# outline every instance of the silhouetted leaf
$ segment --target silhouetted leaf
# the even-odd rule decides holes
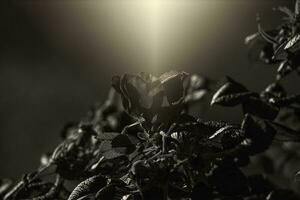
[[[272,44],[266,44],[262,49],[260,52],[259,57],[260,60],[264,62],[262,63],[268,64],[272,64],[277,62],[278,61],[274,60],[274,49]]]
[[[209,188],[206,184],[202,182],[198,182],[197,185],[196,183],[192,190],[191,197],[192,200],[204,199],[207,200],[212,200],[213,198],[214,197],[212,188]]]
[[[277,106],[288,106],[292,104],[300,104],[300,95],[291,95],[293,96],[289,96],[281,98],[272,98],[268,101],[271,103]]]
[[[198,101],[205,97],[209,90],[211,89],[212,81],[207,78],[206,77],[195,74],[191,74],[188,78],[187,77],[185,83],[186,93],[184,101],[186,103],[193,103]]]
[[[296,141],[294,142],[300,141],[300,132],[292,129],[281,124],[274,122],[269,122],[270,126],[273,128],[275,133],[276,133],[275,138],[276,140],[281,141]]]
[[[244,134],[239,128],[233,127],[230,128],[225,130],[222,133],[221,143],[224,149],[230,149],[236,147],[239,143],[243,141],[244,137]]]
[[[264,97],[263,98],[267,99],[274,98],[274,97],[277,98],[282,98],[286,96],[287,94],[286,90],[283,87],[280,83],[276,82],[274,83],[272,83],[265,88],[265,90],[260,94]]]
[[[279,60],[283,60],[287,58],[289,54],[288,53],[285,49],[285,48],[287,42],[285,41],[283,42],[279,45],[277,47],[274,52],[273,59],[276,60],[274,59]]]
[[[182,102],[184,97],[184,91],[183,82],[184,78],[188,75],[185,73],[181,73],[173,71],[170,71],[160,76],[159,79],[165,92],[165,94],[167,98],[170,105],[174,105]]]
[[[182,105],[184,98],[185,93],[183,85],[184,78],[188,75],[184,72],[171,71],[161,75],[160,77],[156,77],[150,74],[142,73],[135,75],[126,74],[121,77],[114,77],[112,85],[121,96],[124,109],[133,117],[140,119],[144,121],[143,126],[147,129],[151,128],[154,123],[156,127],[162,124],[168,124],[170,120],[183,110],[183,106]],[[165,114],[169,112],[169,115]]]
[[[109,184],[98,191],[95,197],[95,200],[120,200],[125,195],[124,191],[121,190],[121,188],[119,188],[117,184]]]
[[[125,148],[125,152],[123,153],[128,154],[129,154],[133,152],[135,149],[135,145],[131,143],[131,142],[127,135],[121,134],[119,135],[113,139],[111,144],[113,149],[120,148]]]
[[[222,128],[226,126],[228,126],[232,125],[224,121],[204,121],[200,119],[197,120],[197,121],[204,124],[211,129],[212,129],[213,132],[217,131],[217,130]]]
[[[252,175],[248,177],[248,180],[250,189],[253,194],[258,194],[258,195],[262,194],[266,195],[270,193],[271,192],[273,188],[271,184],[263,175],[259,174],[257,175]]]
[[[168,194],[169,198],[174,199],[181,199],[189,197],[189,192],[187,191],[183,188],[174,184],[170,184],[169,182],[168,187]]]
[[[120,153],[121,149],[118,151],[117,151],[113,149],[112,149],[110,150],[109,150],[103,153],[103,156],[107,159],[113,159],[124,155],[124,153]],[[126,149],[126,148],[124,148],[123,150],[125,153]]]
[[[228,77],[227,78],[228,81],[220,88],[218,90],[214,95],[212,99],[211,104],[212,105],[216,104],[226,106],[234,106],[240,104],[246,99],[253,94],[247,90],[244,86],[239,83]]]
[[[271,120],[275,119],[279,112],[279,108],[272,105],[258,98],[252,97],[248,98],[243,104],[243,111],[245,114],[248,113],[252,115],[258,116],[258,117],[266,119],[271,119]]]
[[[259,161],[261,166],[262,166],[263,170],[266,174],[273,174],[275,172],[273,160],[269,157],[265,155],[263,155],[259,157]]]
[[[289,21],[292,22],[293,22],[295,18],[294,14],[292,10],[284,6],[279,6],[278,10],[282,12],[287,15]]]
[[[292,72],[294,69],[291,64],[288,60],[285,60],[281,62],[279,66],[278,66],[276,79],[279,80],[283,78]]]
[[[286,44],[284,47],[284,49],[290,51],[288,52],[292,52],[299,51],[300,49],[300,34],[297,34],[291,38]]]
[[[112,140],[121,133],[109,132],[102,132],[98,134],[97,137],[99,140]]]
[[[209,178],[210,183],[216,186],[218,192],[219,192],[223,195],[230,195],[234,196],[239,195],[246,194],[249,192],[247,179],[246,177],[241,170],[234,165],[228,165],[224,164],[226,165],[218,165],[214,168],[212,170],[212,174]]]
[[[254,155],[255,154],[260,153],[268,149],[271,144],[274,137],[275,133],[271,126],[262,119],[246,114],[242,124],[242,130],[244,131],[245,135],[245,139],[242,143],[247,149],[247,150],[250,155]]]
[[[107,184],[107,178],[106,178],[101,175],[98,175],[91,177],[83,181],[79,184],[76,187],[72,192],[69,197],[68,200],[77,200],[84,196],[85,196],[91,193],[96,193],[96,192]]]

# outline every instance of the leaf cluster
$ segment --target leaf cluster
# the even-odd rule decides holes
[[[231,77],[226,77],[225,83],[216,90],[211,101],[211,106],[223,106],[228,107],[241,106],[243,114],[240,125],[216,120],[207,120],[193,116],[189,112],[192,105],[201,101],[212,89],[213,81],[199,75],[173,71],[165,73],[158,77],[147,73],[127,74],[112,77],[112,88],[105,102],[92,108],[85,117],[77,122],[69,122],[61,131],[62,142],[52,151],[41,156],[40,168],[23,176],[19,181],[14,182],[7,179],[0,179],[0,198],[7,200],[27,199],[32,200],[140,200],[273,200],[281,199],[298,200],[299,196],[293,190],[282,187],[263,173],[247,173],[247,167],[251,166],[255,158],[263,155],[275,159],[280,155],[283,159],[268,167],[279,169],[290,166],[284,162],[292,159],[286,152],[292,152],[291,142],[297,144],[300,140],[300,130],[286,122],[292,119],[299,125],[300,115],[300,95],[288,94],[280,82],[282,78],[299,67],[299,46],[300,42],[299,29],[299,1],[297,1],[294,12],[284,8],[280,8],[288,17],[284,23],[274,30],[264,31],[259,23],[258,32],[246,38],[246,44],[261,42],[265,45],[260,50],[260,59],[267,64],[279,64],[276,80],[260,92],[252,91]],[[284,152],[280,150],[285,144],[286,148]],[[298,153],[292,158],[299,158]],[[271,153],[265,153],[274,148]]]

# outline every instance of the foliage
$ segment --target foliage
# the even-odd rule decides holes
[[[283,188],[275,181],[262,172],[254,174],[247,173],[247,167],[253,165],[253,159],[263,155],[265,159],[263,163],[268,172],[289,166],[286,160],[299,157],[298,151],[293,151],[300,140],[299,128],[294,127],[299,124],[300,114],[300,95],[288,95],[280,81],[290,73],[298,70],[300,62],[298,57],[300,40],[299,31],[299,1],[297,1],[294,13],[286,8],[279,8],[288,15],[288,20],[274,30],[264,31],[259,23],[258,32],[246,38],[246,43],[250,45],[257,42],[264,43],[260,56],[261,61],[268,64],[279,64],[276,80],[260,92],[250,91],[242,84],[229,77],[213,96],[211,105],[231,107],[241,105],[244,115],[241,124],[234,124],[221,121],[209,121],[189,115],[190,105],[201,100],[212,89],[212,81],[202,76],[173,71],[164,74],[158,77],[145,73],[116,76],[112,78],[112,88],[104,105],[95,106],[83,120],[67,124],[62,131],[62,141],[53,152],[42,155],[40,167],[36,171],[24,175],[20,181],[15,183],[7,179],[0,179],[0,197],[6,200],[25,199],[38,200],[57,199],[80,200],[88,199],[103,200],[168,200],[196,199],[215,200],[273,200],[278,199],[295,200],[300,198],[291,189]],[[280,163],[275,162],[278,155],[285,159]],[[287,151],[294,152],[292,157]],[[289,169],[293,171],[294,163]],[[295,171],[296,178],[300,175]],[[274,164],[268,164],[274,159]]]

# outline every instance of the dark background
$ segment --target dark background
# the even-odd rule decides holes
[[[23,173],[31,171],[37,167],[41,153],[51,150],[58,144],[60,130],[67,121],[80,119],[94,103],[103,101],[109,89],[111,76],[128,72],[148,71],[156,74],[173,69],[182,70],[191,73],[199,73],[218,80],[228,74],[254,90],[260,90],[273,80],[276,68],[250,63],[247,58],[247,49],[244,44],[244,38],[257,30],[255,14],[260,13],[266,30],[279,22],[282,14],[271,10],[282,4],[292,8],[294,1],[263,0],[183,1],[165,3],[158,15],[156,11],[143,11],[147,8],[127,1],[110,3],[103,1],[44,1],[18,1],[0,5],[0,149],[0,176],[17,178]],[[201,117],[206,118],[239,121],[240,109],[209,108]],[[292,76],[286,83],[292,91],[298,91],[299,87],[293,82],[297,78]]]

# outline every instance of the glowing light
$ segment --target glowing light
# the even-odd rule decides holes
[[[122,73],[122,67],[126,66],[126,71],[147,71],[153,73],[159,73],[170,70],[171,67],[186,66],[184,63],[197,53],[206,53],[206,48],[212,40],[215,31],[221,31],[221,27],[226,19],[218,16],[222,12],[221,8],[227,3],[219,0],[216,7],[216,1],[194,0],[100,0],[98,1],[75,1],[78,3],[62,3],[58,4],[53,8],[55,14],[60,13],[53,23],[56,26],[60,26],[55,29],[61,32],[61,36],[63,43],[68,42],[74,51],[82,50],[82,53],[90,55],[94,59],[99,59],[101,63],[106,57],[115,59],[124,65],[115,70]],[[110,67],[114,69],[114,61],[109,60]],[[49,7],[45,6],[45,10],[49,13]]]
[[[166,65],[171,65],[165,63],[167,57],[173,57],[180,48],[185,48],[185,46],[190,44],[191,40],[182,45],[197,28],[204,20],[200,17],[209,10],[209,5],[205,2],[174,0],[131,0],[127,1],[114,1],[114,3],[109,3],[117,12],[115,17],[119,22],[126,18],[127,22],[123,30],[130,30],[131,34],[135,35],[134,41],[138,42],[139,44],[134,42],[132,44],[141,45],[145,55],[147,62],[147,70],[152,72],[163,71],[162,67]],[[123,37],[128,37],[125,31]],[[200,23],[195,25],[196,22]]]

